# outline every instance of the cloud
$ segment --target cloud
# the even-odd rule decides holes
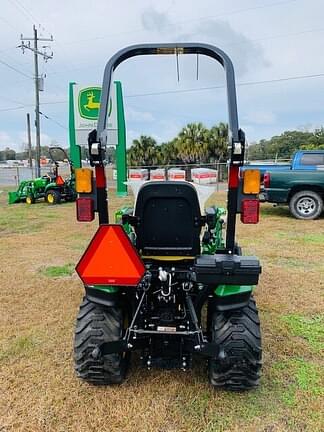
[[[5,131],[0,131],[0,149],[4,149],[8,147],[9,148],[13,149],[17,149],[18,145],[17,146],[17,141],[12,137]]]
[[[9,133],[5,131],[0,131],[0,150],[8,147],[18,152],[27,149],[27,140],[26,131],[20,130]],[[45,133],[41,133],[40,138],[41,142],[41,146],[48,146],[52,145],[57,142],[55,138]],[[32,133],[32,146],[35,146],[36,141],[35,130]],[[62,142],[62,146],[66,146],[66,144]]]
[[[232,59],[235,65],[236,75],[240,76],[244,75],[249,71],[257,66],[260,68],[267,67],[271,64],[265,57],[262,47],[245,36],[240,32],[233,28],[231,24],[222,20],[206,19],[201,23],[197,24],[195,28],[189,32],[178,35],[179,40],[195,40],[199,35],[199,40],[217,45],[226,51]]]
[[[247,113],[242,117],[244,122],[247,122],[253,124],[260,125],[258,124],[269,125],[274,124],[276,121],[276,116],[273,112],[267,111],[269,112],[263,111],[249,111],[251,112]]]
[[[233,0],[207,0],[198,2],[194,0],[170,0],[156,3],[151,0],[117,1],[96,0],[96,7],[89,7],[87,0],[58,0],[55,8],[48,12],[48,1],[24,0],[25,7],[48,29],[41,34],[46,38],[52,31],[55,41],[52,45],[55,57],[46,64],[40,59],[40,73],[46,73],[45,90],[41,95],[41,102],[59,102],[68,98],[68,82],[74,81],[84,84],[101,82],[106,61],[119,49],[132,44],[153,42],[200,41],[217,45],[230,55],[233,61],[238,82],[263,81],[292,76],[319,74],[324,68],[324,56],[320,56],[324,40],[324,32],[321,32],[324,3],[318,0],[312,3],[312,7],[305,7],[304,2],[279,2],[273,6],[250,10],[255,6],[259,6],[260,0],[249,0],[249,6],[239,5]],[[162,140],[168,139],[176,127],[168,128],[175,120],[181,128],[187,121],[203,121],[207,126],[226,119],[226,102],[223,89],[200,92],[170,94],[136,99],[125,97],[129,95],[223,85],[223,73],[215,61],[204,56],[199,56],[199,80],[196,80],[196,56],[179,56],[180,78],[178,83],[175,56],[147,56],[131,59],[117,68],[115,77],[123,83],[125,106],[127,110],[127,127],[137,137],[143,133],[161,135]],[[323,106],[324,78],[316,78],[253,86],[238,86],[239,116],[247,126],[250,140],[265,138],[302,124],[323,124]],[[30,112],[34,131],[34,81],[0,63],[1,82],[0,89],[2,97],[0,101],[2,137],[0,148],[8,144],[19,147],[26,138],[17,134],[25,129],[26,112]],[[32,23],[15,2],[2,2],[2,14],[11,25],[3,22],[0,31],[2,38],[1,59],[27,75],[33,76],[33,60],[31,51],[23,54],[17,48],[21,31],[26,36],[31,35]],[[41,131],[49,138],[43,137],[44,143],[51,143],[51,136],[67,147],[68,133],[52,121],[41,118]],[[41,111],[61,124],[68,124],[68,103],[42,105]],[[25,109],[6,111],[17,106],[11,101],[18,101],[26,105]],[[139,112],[129,112],[127,105]]]
[[[144,29],[148,31],[163,34],[173,35],[175,39],[180,42],[197,40],[210,43],[226,49],[235,62],[236,75],[243,75],[256,66],[261,67],[266,67],[270,66],[270,61],[266,59],[262,46],[255,42],[253,42],[241,32],[237,30],[227,21],[206,18],[201,21],[191,23],[191,27],[190,31],[185,31],[186,21],[175,24],[165,12],[159,12],[151,6],[144,11],[141,16],[141,21]]]
[[[129,106],[126,106],[125,113],[125,114],[127,121],[138,122],[145,122],[145,123],[154,121],[154,117],[151,112],[147,111],[143,111],[133,108]]]
[[[152,7],[150,7],[143,12],[141,16],[141,21],[143,28],[147,31],[153,31],[164,32],[168,29],[170,25],[170,21],[167,14],[162,12],[158,12],[157,10]]]

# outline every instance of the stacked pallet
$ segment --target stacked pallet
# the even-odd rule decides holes
[[[201,184],[212,184],[217,182],[217,170],[212,169],[208,168],[195,168],[191,170],[191,174],[192,180],[194,183]]]

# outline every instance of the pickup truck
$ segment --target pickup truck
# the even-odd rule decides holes
[[[319,217],[323,211],[324,189],[324,170],[318,170],[314,171],[310,170],[284,170],[280,171],[265,172],[263,179],[263,189],[260,195],[260,200],[272,203],[283,204],[288,204],[291,213],[295,218],[302,219],[315,219]]]
[[[284,171],[296,170],[311,171],[322,169],[324,170],[324,150],[300,150],[295,152],[293,156],[290,164],[280,163],[266,163],[262,162],[258,163],[247,163],[242,169],[256,169],[260,170],[261,175],[262,179],[265,172]]]

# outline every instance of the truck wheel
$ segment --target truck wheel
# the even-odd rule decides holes
[[[310,190],[306,190],[295,193],[290,200],[289,204],[289,208],[291,213],[295,218],[300,219],[310,220],[318,218],[321,214],[323,210],[323,201],[320,195],[316,192]]]
[[[125,377],[129,360],[129,355],[116,353],[94,358],[92,354],[95,348],[105,342],[120,340],[123,333],[124,318],[122,309],[117,307],[104,307],[96,304],[84,298],[80,308],[76,323],[75,337],[74,342],[74,354],[75,370],[78,377],[86,381],[95,385],[100,385],[117,384],[122,383]]]
[[[216,343],[220,349],[219,358],[209,360],[209,381],[215,387],[222,387],[231,390],[247,390],[258,386],[260,377],[262,353],[260,323],[255,300],[251,297],[248,305],[244,308],[232,311],[222,312],[214,312],[212,322],[212,341]]]
[[[54,189],[52,190],[47,191],[45,195],[45,199],[47,203],[52,205],[59,204],[61,200],[61,196],[60,192]]]

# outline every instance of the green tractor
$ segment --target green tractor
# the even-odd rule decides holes
[[[75,201],[76,197],[75,186],[75,179],[73,166],[65,151],[60,147],[50,147],[49,152],[50,156],[54,164],[54,167],[52,171],[38,178],[31,180],[27,180],[21,181],[17,191],[8,193],[9,197],[9,204],[19,203],[25,201],[27,205],[34,204],[39,199],[44,198],[47,203],[52,205],[60,203],[62,199],[66,201]],[[59,173],[59,161],[63,161],[67,160],[69,165],[70,173],[69,177],[65,180]]]
[[[235,390],[251,389],[259,384],[262,352],[260,323],[253,293],[261,272],[259,260],[253,256],[244,256],[235,238],[237,213],[243,223],[257,223],[259,219],[259,206],[258,193],[260,189],[259,171],[247,170],[241,173],[240,167],[244,164],[245,135],[238,125],[235,84],[232,62],[224,52],[213,46],[204,44],[176,43],[131,46],[115,54],[106,65],[102,89],[100,112],[97,129],[90,133],[88,142],[91,165],[95,172],[95,179],[91,169],[83,168],[76,172],[77,216],[79,221],[92,221],[96,211],[99,217],[99,228],[75,269],[84,284],[85,293],[76,322],[74,350],[75,371],[79,378],[96,385],[120,384],[125,380],[132,352],[139,352],[144,366],[148,369],[155,367],[189,369],[199,356],[207,360],[209,381],[212,386]],[[143,184],[138,191],[133,209],[125,208],[117,212],[115,224],[109,223],[105,170],[104,165],[107,140],[107,111],[113,71],[122,62],[133,56],[154,54],[202,54],[217,60],[225,69],[228,95],[229,131],[229,170],[226,225],[223,210],[215,206],[202,211],[196,187],[188,181],[150,181]]]

